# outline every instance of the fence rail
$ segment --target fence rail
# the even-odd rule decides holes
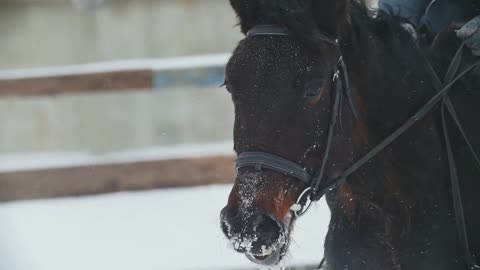
[[[221,80],[219,73],[223,74],[223,68],[231,54],[215,54],[211,55],[192,56],[161,59],[137,59],[94,63],[68,66],[9,70],[0,71],[0,96],[38,96],[106,91],[126,91],[142,89],[152,89],[169,86],[171,80],[187,81],[179,76],[172,76],[172,73],[183,73],[187,77],[191,78],[193,73],[198,73],[198,70],[214,70],[209,73],[196,74],[197,77],[206,77],[206,79],[198,79],[197,83],[203,84],[207,83],[214,84]],[[213,76],[213,79],[207,78]]]
[[[0,201],[6,201],[87,195],[120,191],[145,190],[159,188],[182,187],[212,184],[230,183],[234,177],[234,171],[233,166],[234,156],[230,143],[203,145],[186,145],[179,147],[161,148],[135,151],[113,154],[103,157],[85,157],[72,155],[67,158],[60,155],[48,161],[48,157],[32,156],[27,161],[20,158],[16,161],[5,162],[0,168]]]

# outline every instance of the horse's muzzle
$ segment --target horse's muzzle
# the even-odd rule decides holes
[[[287,245],[287,231],[282,221],[277,220],[264,212],[260,210],[256,211],[249,215],[243,214],[238,211],[227,206],[221,212],[221,227],[224,234],[231,242],[235,251],[245,254],[248,259],[258,264],[269,265],[274,265],[279,263],[285,253]]]

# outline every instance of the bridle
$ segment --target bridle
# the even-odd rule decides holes
[[[344,96],[348,99],[349,107],[356,118],[357,114],[351,95],[347,70],[338,40],[320,32],[319,38],[323,41],[334,46],[339,54],[336,69],[332,78],[332,82],[334,90],[334,100],[332,106],[325,151],[320,168],[310,174],[303,166],[279,156],[264,152],[243,152],[239,154],[235,162],[235,168],[237,172],[243,167],[252,167],[257,170],[268,169],[276,171],[295,178],[303,182],[307,186],[298,198],[296,203],[291,209],[297,217],[306,213],[312,202],[317,201],[328,192],[333,190],[344,183],[348,177],[368,162],[416,123],[427,115],[436,105],[441,104],[442,119],[448,157],[454,207],[459,237],[465,257],[469,269],[480,269],[475,263],[475,259],[469,248],[458,178],[452,149],[450,144],[445,115],[445,108],[462,135],[476,161],[480,167],[480,159],[477,155],[459,120],[456,112],[448,96],[448,92],[455,83],[480,64],[479,60],[459,72],[464,44],[459,48],[448,69],[444,81],[440,80],[427,58],[424,56],[424,63],[430,75],[437,93],[422,107],[401,126],[347,168],[344,172],[324,186],[321,186],[332,145],[335,128],[341,107],[342,100]],[[247,33],[247,37],[260,36],[289,36],[288,29],[278,25],[261,25],[251,28]]]
[[[335,47],[338,54],[337,64],[332,76],[332,85],[335,89],[334,94],[334,99],[331,110],[330,121],[328,128],[327,141],[320,168],[312,173],[307,172],[305,168],[294,162],[272,154],[263,152],[241,152],[235,162],[235,167],[237,172],[244,167],[253,167],[257,170],[268,169],[276,171],[293,177],[302,181],[307,187],[299,197],[292,210],[296,216],[301,216],[306,212],[313,201],[317,201],[332,187],[320,188],[333,142],[334,133],[344,96],[346,97],[352,113],[356,117],[357,113],[352,99],[347,70],[339,45],[338,40],[321,33],[317,36],[323,41]],[[247,33],[247,37],[260,36],[289,36],[287,28],[276,25],[261,25],[252,28]]]

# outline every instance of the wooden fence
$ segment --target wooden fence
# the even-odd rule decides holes
[[[212,156],[198,157],[186,157],[170,159],[134,160],[88,165],[78,165],[33,169],[24,169],[5,171],[0,171],[0,201],[4,201],[86,195],[117,191],[139,190],[212,184],[230,182],[233,178],[233,154],[221,154]],[[188,57],[172,59],[162,59],[132,60],[62,67],[21,70],[0,71],[0,97],[52,96],[62,94],[94,93],[101,91],[134,91],[140,89],[154,89],[156,77],[160,72],[219,67],[223,67],[229,56],[228,54]]]

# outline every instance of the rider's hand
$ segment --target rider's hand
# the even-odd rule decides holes
[[[466,45],[471,49],[473,54],[477,56],[480,56],[480,16],[478,16],[473,19],[464,25],[461,29],[457,31],[457,36],[460,38],[464,39]]]

